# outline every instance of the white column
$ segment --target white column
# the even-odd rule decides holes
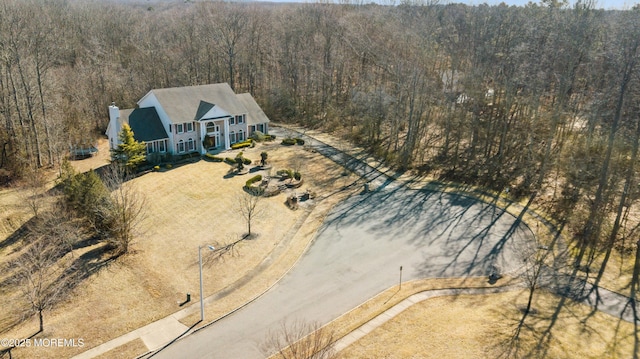
[[[204,144],[203,143],[205,139],[206,131],[206,126],[205,124],[198,121],[199,122],[196,122],[200,129],[200,134],[199,145],[201,149],[201,153],[202,155],[206,154],[206,150],[207,151]]]
[[[230,149],[229,130],[229,121],[228,119],[224,119],[224,131],[225,145],[225,149],[228,150]]]

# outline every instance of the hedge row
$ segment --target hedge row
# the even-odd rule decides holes
[[[231,145],[231,149],[238,149],[252,146],[253,144],[253,140],[251,139],[249,139],[244,141],[236,143]]]
[[[208,159],[214,162],[222,162],[224,159],[221,157],[219,157],[209,153],[206,153],[205,156]]]
[[[244,165],[249,165],[253,162],[250,159],[243,157],[243,152],[239,152],[236,156],[236,164],[239,157],[242,161]]]
[[[305,141],[303,139],[299,138],[286,138],[282,140],[281,144],[284,145],[289,146],[297,144],[300,145],[304,145]]]
[[[294,171],[290,169],[281,169],[276,172],[276,174],[286,179],[287,178],[293,178],[296,180],[300,180],[301,178],[301,173],[297,171]]]
[[[243,155],[240,154],[234,158],[228,157],[224,158],[224,162],[230,165],[236,165],[238,164],[238,160],[236,159],[240,158],[241,159],[243,164],[245,165],[249,165],[253,162],[249,159],[241,156]],[[219,160],[222,161],[222,159]]]
[[[246,187],[251,187],[253,184],[262,180],[262,174],[261,176],[260,174],[253,177],[252,177],[246,181]]]
[[[275,140],[276,136],[275,135],[265,134],[259,131],[254,131],[252,135],[251,136],[252,139],[259,142],[266,141],[271,141]]]

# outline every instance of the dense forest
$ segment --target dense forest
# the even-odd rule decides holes
[[[397,6],[369,4],[290,4],[201,2],[126,3],[90,1],[0,0],[0,177],[11,181],[41,168],[58,168],[70,146],[91,143],[104,132],[108,120],[107,106],[113,101],[123,108],[132,107],[149,89],[226,82],[237,92],[251,92],[272,121],[322,129],[345,137],[398,169],[505,192],[516,198],[533,197],[533,202],[552,216],[577,243],[576,264],[585,263],[605,252],[605,262],[613,250],[635,253],[640,224],[638,219],[640,126],[640,10],[612,11],[596,10],[592,1],[567,2],[546,0],[523,7],[479,6],[404,3]],[[640,267],[632,282],[634,288],[640,275]]]

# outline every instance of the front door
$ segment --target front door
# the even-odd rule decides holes
[[[208,149],[217,148],[221,145],[220,140],[220,126],[212,122],[208,122],[206,125],[205,143],[205,147]]]

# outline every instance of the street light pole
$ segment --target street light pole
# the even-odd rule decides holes
[[[200,296],[200,311],[201,317],[200,321],[203,322],[204,320],[204,307],[203,288],[203,284],[202,263],[202,259],[201,250],[203,246],[199,246],[198,249],[199,264]],[[211,251],[215,250],[215,247],[209,245],[207,246]]]

